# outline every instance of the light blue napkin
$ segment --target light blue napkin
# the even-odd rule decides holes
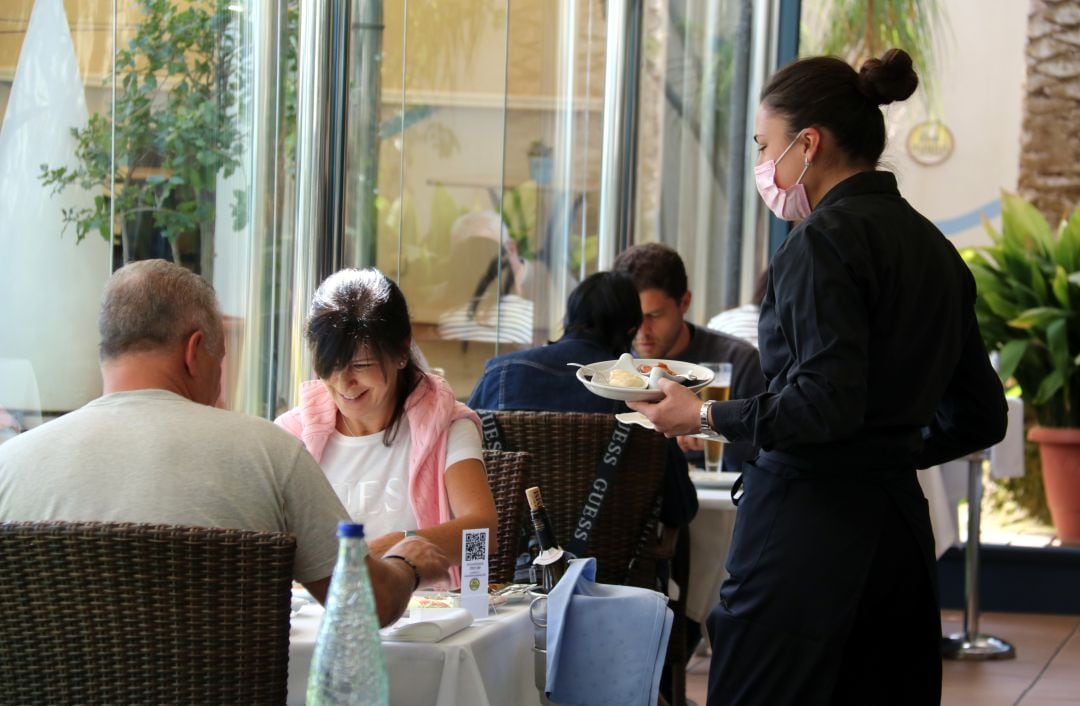
[[[663,595],[649,589],[595,583],[596,565],[593,557],[573,561],[564,576],[552,590],[547,600],[547,671],[545,689],[552,702],[569,706],[651,706],[657,702],[660,678],[673,618]]]

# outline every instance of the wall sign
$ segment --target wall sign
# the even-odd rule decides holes
[[[940,164],[950,157],[954,148],[954,140],[950,131],[941,121],[929,120],[915,125],[908,134],[906,145],[910,157],[919,164],[926,166],[934,166]]]

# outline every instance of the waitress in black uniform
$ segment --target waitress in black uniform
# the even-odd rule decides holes
[[[820,57],[799,60],[774,74],[762,91],[753,137],[759,153],[755,176],[760,196],[778,217],[799,222],[772,259],[759,325],[761,364],[769,382],[767,391],[753,398],[704,404],[681,385],[662,383],[666,396],[658,403],[630,403],[670,436],[711,429],[734,441],[749,441],[763,450],[743,471],[741,498],[720,601],[706,621],[713,648],[708,705],[939,704],[941,690],[940,625],[933,543],[928,510],[915,471],[990,446],[1003,438],[1007,416],[1003,391],[981,341],[974,314],[975,282],[952,244],[900,196],[893,174],[876,170],[887,137],[880,105],[910,97],[919,82],[907,53],[895,49],[855,70],[839,59]]]

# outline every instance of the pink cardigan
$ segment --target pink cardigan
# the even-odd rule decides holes
[[[464,418],[470,419],[480,429],[480,421],[475,412],[456,400],[450,387],[441,377],[426,374],[406,402],[405,411],[409,426],[410,436],[408,495],[420,529],[450,521],[451,516],[444,475],[447,452],[448,432],[451,422]],[[320,462],[327,443],[335,429],[338,409],[321,380],[312,380],[301,384],[300,405],[277,418],[275,422],[302,440],[310,454]]]

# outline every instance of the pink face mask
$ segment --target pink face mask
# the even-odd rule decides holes
[[[777,165],[800,138],[801,134],[794,139],[777,159],[765,161],[756,167],[754,171],[757,190],[766,205],[778,218],[789,221],[805,219],[811,211],[805,188],[801,180],[811,165],[808,160],[804,161],[804,168],[793,186],[783,190],[776,184],[775,175]]]

